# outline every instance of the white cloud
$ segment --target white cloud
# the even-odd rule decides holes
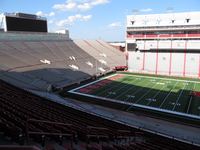
[[[57,26],[62,27],[69,25],[72,25],[74,22],[79,21],[87,21],[91,19],[92,17],[92,15],[86,15],[84,16],[80,14],[77,14],[73,16],[70,16],[66,19],[61,20],[56,23]]]
[[[55,16],[55,12],[45,13],[41,11],[36,12],[36,15],[39,16],[46,17],[50,17]]]
[[[86,16],[82,16],[82,20],[81,18],[82,21],[87,21],[91,19],[92,17],[92,15],[88,15]]]
[[[72,10],[77,7],[77,3],[69,1],[65,2],[67,3],[61,4],[55,4],[53,7],[53,9],[60,10],[58,11],[63,11]]]
[[[37,14],[35,15],[40,16],[44,16],[43,12],[41,11],[39,11],[35,13]]]
[[[49,20],[48,22],[49,24],[53,24],[54,22],[54,20]]]
[[[98,5],[109,3],[109,0],[92,0],[91,3],[91,5],[95,5],[93,6]]]
[[[141,9],[138,11],[143,12],[149,12],[153,10],[150,8],[144,8],[146,9]]]
[[[50,17],[55,16],[55,13],[54,12],[50,12],[49,15]]]
[[[77,4],[77,8],[80,10],[87,10],[91,9],[92,5],[91,5],[88,3],[83,3],[78,5]]]
[[[109,3],[109,0],[86,0],[83,2],[75,0],[68,0],[64,3],[58,4],[53,5],[53,9],[60,11],[68,11],[75,10],[84,11],[92,9],[95,6],[104,4]]]
[[[114,22],[110,24],[109,23],[108,27],[113,28],[121,27],[122,26],[121,22]]]

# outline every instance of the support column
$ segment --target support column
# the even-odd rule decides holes
[[[171,75],[171,71],[172,61],[172,38],[171,40],[171,45],[170,50],[170,54],[169,67],[169,75]]]
[[[187,55],[187,41],[188,43],[187,39],[185,42],[184,55],[184,60],[183,73],[184,78],[185,77],[186,69],[186,65],[187,57],[186,53]]]
[[[145,52],[146,54],[145,50],[143,54],[143,60],[142,69],[144,72],[145,64]],[[144,42],[144,51],[146,48],[146,39]]]
[[[158,53],[159,45],[159,41],[157,39],[157,45],[156,58],[156,68],[155,73],[157,76],[158,70]]]

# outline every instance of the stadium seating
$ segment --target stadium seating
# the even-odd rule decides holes
[[[100,40],[75,40],[74,42],[78,45],[86,52],[92,55],[98,62],[103,62],[100,60],[104,60],[106,65],[110,67],[111,68],[115,68],[117,66],[122,66],[126,65],[125,56],[122,52],[118,51],[114,48],[105,42]]]
[[[186,148],[196,150],[197,147],[179,142],[174,140],[165,138],[147,133],[133,128],[122,125],[118,123],[103,119],[84,112],[82,112],[50,101],[13,86],[1,80],[0,81],[0,132],[3,132],[4,136],[9,136],[14,141],[20,144],[27,144],[31,141],[35,141],[45,147],[51,147],[53,142],[47,142],[52,140],[57,141],[61,146],[71,148],[78,144],[80,149],[81,145],[83,150],[88,149],[95,149],[99,150],[104,149],[116,150],[143,149],[148,149],[157,150],[155,149],[177,150]]]
[[[55,87],[60,88],[74,83],[78,83],[94,76],[97,76],[111,71],[115,66],[124,64],[125,60],[123,53],[119,53],[118,51],[114,52],[115,50],[106,43],[102,41],[88,41],[92,46],[89,48],[93,51],[98,49],[98,57],[96,57],[89,51],[84,51],[81,45],[67,38],[63,35],[53,34],[42,34],[16,33],[0,33],[0,78],[23,88],[33,89],[38,90],[48,91],[49,87]]]
[[[130,136],[133,129],[122,126],[118,124],[113,124],[112,122],[92,116],[88,114],[74,110],[70,108],[65,108],[65,106],[59,105],[43,99],[37,96],[35,96],[27,92],[14,87],[0,80],[0,102],[1,106],[0,113],[0,122],[1,130],[7,135],[11,136],[15,140],[21,140],[25,137],[29,136],[29,134],[34,136],[39,135],[63,136],[76,137],[84,137],[83,139],[92,137],[105,138],[109,139],[114,138],[118,136]]]

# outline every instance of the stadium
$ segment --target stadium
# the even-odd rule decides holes
[[[0,15],[1,26],[0,33],[0,149],[7,150],[38,150],[42,149],[49,150],[152,150],[196,150],[200,149],[200,68],[200,12],[185,12],[178,13],[139,15],[127,15],[125,52],[120,51],[103,40],[75,40],[71,39],[67,30],[57,33],[49,33],[47,19],[36,15],[23,13],[5,13]]]

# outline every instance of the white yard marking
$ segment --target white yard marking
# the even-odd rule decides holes
[[[168,103],[174,106],[180,106],[181,104],[180,103],[170,102]]]
[[[151,88],[150,90],[148,90],[146,94],[143,95],[140,99],[133,103],[137,104],[135,103],[140,102],[138,101],[142,98],[152,90]],[[133,95],[134,95],[139,92],[144,88],[142,87],[140,88],[133,93]],[[133,107],[134,106],[130,106],[127,110],[127,111]],[[148,85],[153,84],[151,82],[147,84],[145,85]],[[128,98],[124,101],[128,101],[130,99]],[[144,80],[143,79],[143,81],[144,81]],[[155,86],[155,85],[154,84],[154,86]]]
[[[191,95],[189,102],[189,104],[187,110],[187,114],[189,111],[192,99],[192,97]],[[194,86],[191,91],[193,91],[195,89],[196,83],[194,83]]]
[[[111,95],[116,95],[116,92],[111,91],[109,92],[107,93]]]
[[[156,102],[158,100],[154,98],[148,98],[144,100],[149,101],[147,105],[151,102],[154,101],[152,102]]]
[[[158,82],[155,84],[164,85],[166,83]]]
[[[133,83],[135,83],[133,82],[137,79],[132,80],[130,83],[127,84],[126,82],[124,86],[122,86],[116,90],[115,91],[115,92],[119,91],[124,88],[128,86],[130,86],[130,88],[132,88],[132,84],[131,86],[128,84]],[[106,97],[110,96],[108,95],[109,96],[104,96]],[[119,96],[118,94],[117,98]],[[113,98],[116,99],[116,97]],[[140,81],[139,80],[139,82],[140,82]],[[116,87],[116,86],[115,85],[115,87]]]
[[[159,107],[160,109],[165,102],[167,98],[168,98],[172,91],[175,86],[177,85],[178,81],[174,84],[174,86],[173,87],[164,99],[160,106]]]
[[[158,94],[159,96],[159,93],[167,86],[165,86],[167,84],[163,84],[165,85],[151,98],[154,99],[155,99]],[[147,105],[148,107],[152,101],[149,101]],[[153,100],[153,102],[154,102],[154,101]]]
[[[144,88],[142,87],[138,88],[134,93],[131,94],[134,95],[139,92]],[[153,83],[149,82],[146,82],[148,83],[144,85],[148,85],[147,86]],[[128,101],[130,97],[128,98],[126,98],[125,101]],[[146,80],[141,81],[144,82]],[[129,109],[128,107],[127,111]],[[135,103],[136,103],[136,102],[135,101]]]
[[[172,110],[175,111],[173,110],[177,107],[175,106],[181,106],[177,104],[180,104],[178,103],[180,99],[180,97],[181,97],[184,90],[186,86],[186,84],[184,84],[184,86],[180,93],[178,97]]]
[[[125,91],[120,94],[113,99],[116,99],[122,95],[126,94],[127,93],[134,88],[132,87],[134,86],[130,86],[130,88],[129,88]],[[134,83],[135,80],[134,80],[129,83]],[[141,82],[139,81],[136,83],[140,82],[140,83],[144,82],[144,80]],[[136,80],[138,79],[137,77]],[[131,98],[130,96],[129,98]],[[135,96],[134,95],[134,97],[135,97]]]
[[[141,100],[147,95],[151,92],[156,85],[155,83],[145,94],[138,99],[135,103],[137,103]]]
[[[136,96],[134,95],[126,95],[127,97],[134,98]]]

